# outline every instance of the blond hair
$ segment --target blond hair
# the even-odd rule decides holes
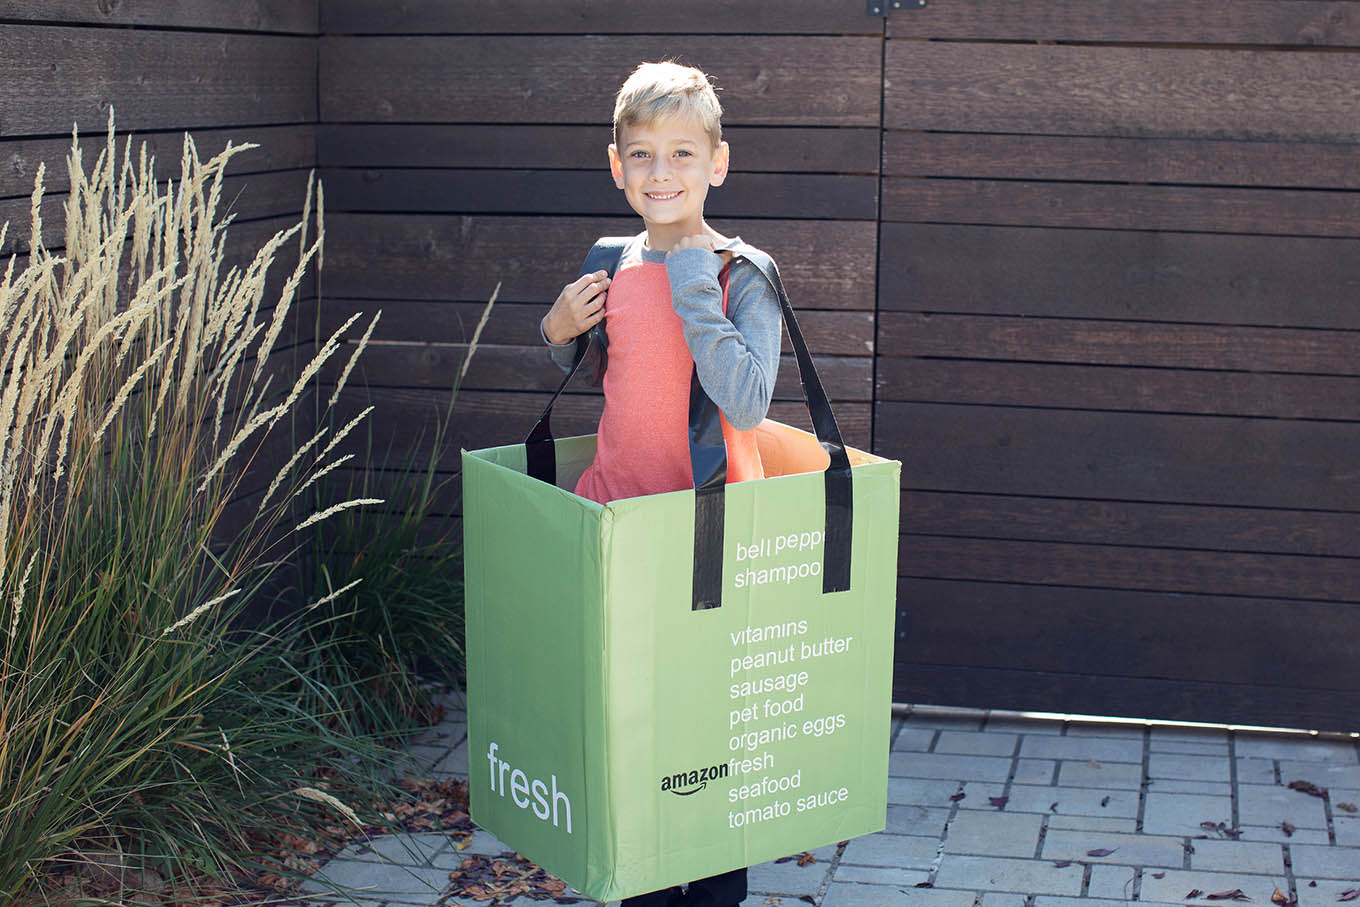
[[[715,147],[721,142],[721,106],[708,76],[700,70],[671,61],[640,64],[622,85],[616,97],[613,119],[614,140],[617,145],[622,126],[646,125],[671,116],[695,116]]]

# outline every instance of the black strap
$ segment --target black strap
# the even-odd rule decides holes
[[[550,421],[553,406],[584,361],[593,346],[597,347],[601,356],[606,342],[603,319],[592,331],[578,336],[573,363],[525,441],[528,476],[556,485],[557,474],[554,442]],[[623,252],[632,237],[603,237],[597,241],[588,254],[579,276],[603,270],[612,276],[616,270]]]
[[[730,251],[757,267],[775,291],[799,369],[802,388],[817,439],[831,460],[824,473],[825,516],[823,560],[823,593],[846,591],[850,586],[853,509],[853,477],[842,436],[773,259],[743,243]],[[689,418],[689,441],[695,485],[695,529],[692,609],[703,610],[721,606],[721,597],[727,457],[722,434],[719,408],[702,388],[696,370],[692,372]],[[528,475],[556,485],[556,459],[549,418],[555,403],[594,345],[604,348],[603,321],[597,329],[579,338],[573,365],[525,441]],[[605,237],[594,245],[580,274],[604,270],[613,275],[630,237]]]

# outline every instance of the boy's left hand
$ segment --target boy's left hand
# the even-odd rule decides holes
[[[675,252],[689,248],[704,248],[719,255],[725,263],[731,260],[733,253],[729,251],[715,251],[715,243],[712,237],[706,234],[696,234],[681,238],[672,248],[669,252]]]

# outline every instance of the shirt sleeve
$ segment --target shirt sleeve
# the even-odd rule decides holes
[[[753,430],[765,417],[771,401],[779,363],[781,319],[779,302],[773,289],[756,267],[741,259],[734,260],[728,277],[728,314],[723,314],[722,291],[718,278],[723,260],[715,253],[702,248],[688,248],[671,253],[665,258],[674,309],[682,321],[686,342],[694,360],[701,385],[736,430]]]
[[[543,343],[548,346],[553,362],[564,372],[570,372],[575,360],[577,346],[580,338],[575,337],[561,344],[555,344],[547,339],[541,318],[540,323],[540,336]]]

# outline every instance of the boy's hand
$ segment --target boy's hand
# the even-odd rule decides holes
[[[689,248],[704,248],[711,252],[715,251],[715,243],[713,237],[707,234],[696,234],[684,237],[671,248],[670,252],[675,252]],[[728,262],[733,257],[733,253],[725,250],[720,252],[714,252],[722,258],[724,262]]]
[[[607,288],[611,281],[606,271],[597,271],[581,277],[565,286],[544,318],[542,326],[546,339],[555,344],[565,343],[591,329],[604,317]]]

